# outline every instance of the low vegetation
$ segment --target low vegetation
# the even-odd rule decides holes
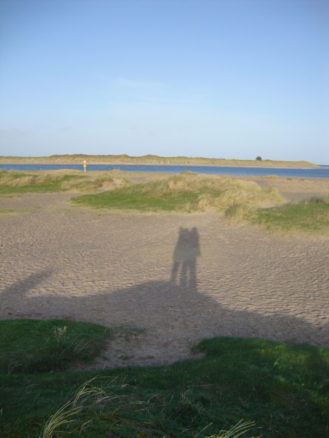
[[[36,211],[36,209],[32,207],[26,207],[24,208],[15,208],[17,209],[9,208],[0,208],[0,215],[3,214],[8,214],[12,215],[19,214],[25,214],[32,213]]]
[[[49,192],[56,192],[70,190],[84,192],[94,191],[120,187],[126,185],[127,181],[122,177],[107,173],[92,173],[84,174],[81,172],[68,171],[64,172],[60,171],[44,172],[37,171],[35,172],[0,171],[0,194],[14,194],[32,192],[42,193]]]
[[[62,191],[71,191],[85,194],[71,198],[73,203],[100,209],[146,212],[212,212],[222,214],[229,222],[245,221],[255,224],[265,226],[268,230],[311,234],[325,236],[329,235],[329,196],[297,203],[287,203],[276,188],[263,189],[254,181],[210,175],[206,176],[187,172],[171,176],[165,174],[132,176],[131,174],[118,171],[106,172],[89,172],[85,174],[79,171],[25,172],[0,171],[0,194],[17,194],[31,192],[40,193]],[[0,209],[0,214],[28,213],[30,209]]]
[[[70,331],[80,333],[83,327],[96,342],[108,330],[100,327],[98,333],[88,324],[65,321],[38,321],[45,326],[36,327],[36,320],[20,321],[3,321],[0,329],[1,339],[1,352],[11,350],[20,366],[15,374],[5,364],[0,375],[1,396],[0,407],[1,437],[6,438],[110,437],[117,438],[176,438],[234,438],[239,436],[269,438],[323,438],[328,436],[329,424],[329,349],[308,346],[290,346],[260,339],[218,338],[203,341],[194,350],[205,354],[202,359],[178,363],[164,367],[142,367],[86,372],[70,371],[54,372],[58,369],[53,350],[49,353],[52,358],[39,373],[31,364],[36,363],[39,354],[36,346],[42,346],[48,338],[56,341]],[[71,367],[76,358],[74,348],[68,349],[66,343],[60,343],[55,354],[66,358],[60,366]],[[100,354],[90,341],[88,345],[89,356]],[[15,342],[10,333],[16,333]]]
[[[211,211],[224,213],[239,206],[245,211],[262,206],[276,205],[282,203],[283,199],[275,189],[262,189],[257,183],[230,178],[222,178],[214,176],[202,176],[187,172],[158,181],[154,181],[138,184],[132,184],[126,187],[96,194],[84,195],[73,198],[73,202],[97,208],[118,209],[122,210],[151,211],[198,212]]]
[[[26,320],[14,320],[0,321],[0,373],[33,373],[55,371],[64,369],[78,362],[87,362],[93,360],[95,356],[105,349],[106,343],[110,336],[110,329],[92,324],[86,323],[76,323],[71,321],[53,320],[46,321],[38,320]]]
[[[273,230],[308,233],[319,234],[325,236],[329,236],[329,197],[321,199],[315,199],[298,203],[293,203],[271,208],[257,210],[250,219],[254,223],[264,225],[268,230]]]
[[[99,193],[79,196],[72,199],[74,203],[98,208],[124,210],[131,210],[143,212],[214,212],[222,215],[231,222],[245,221],[254,224],[265,226],[268,230],[311,234],[317,236],[329,236],[329,197],[313,199],[296,203],[287,203],[275,188],[262,189],[256,182],[247,180],[214,176],[203,176],[187,172],[182,174],[173,176],[157,181],[152,181],[140,184],[131,184],[121,188]]]

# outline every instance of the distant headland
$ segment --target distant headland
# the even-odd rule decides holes
[[[125,154],[117,155],[98,155],[76,154],[65,154],[61,155],[54,155],[41,157],[21,156],[0,156],[0,164],[12,163],[25,164],[79,164],[85,160],[90,164],[127,164],[158,165],[184,165],[207,166],[221,166],[244,167],[283,167],[306,168],[312,168],[319,167],[318,165],[307,161],[282,161],[268,160],[258,157],[254,160],[225,159],[217,158],[189,157],[177,156],[179,157],[163,157],[155,155],[131,156]]]

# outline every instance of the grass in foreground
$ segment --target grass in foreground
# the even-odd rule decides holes
[[[108,437],[119,438],[145,437],[173,438],[238,437],[231,428],[241,420],[258,425],[249,432],[246,424],[245,437],[283,438],[325,438],[329,436],[329,349],[305,346],[293,346],[257,339],[217,338],[201,342],[196,350],[206,353],[203,359],[178,363],[165,367],[131,368],[89,372],[51,372],[40,374],[0,374],[2,393],[0,411],[2,438],[35,438],[80,437],[91,438]],[[30,334],[22,334],[22,342],[40,344],[39,333]],[[220,430],[231,429],[232,434],[220,435]],[[14,349],[15,345],[7,338],[10,347]],[[20,360],[23,364],[26,359],[25,353]]]
[[[267,209],[259,209],[251,219],[253,223],[264,225],[271,230],[296,231],[316,234],[329,235],[329,198],[317,199],[296,204],[289,204]]]
[[[26,320],[14,320],[0,321],[0,372],[9,374],[26,372],[31,373],[45,372],[62,370],[77,362],[85,362],[92,361],[105,347],[110,334],[110,330],[104,327],[92,324],[58,320],[50,320],[46,321],[38,320]]]

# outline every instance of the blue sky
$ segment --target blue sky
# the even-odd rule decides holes
[[[223,158],[253,159],[260,154],[264,159],[309,160],[318,163],[329,163],[329,56],[329,2],[324,0],[46,0],[0,0],[0,155],[45,155],[67,153],[112,154],[126,153],[130,155],[199,156]]]

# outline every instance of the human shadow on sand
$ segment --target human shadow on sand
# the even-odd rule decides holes
[[[195,227],[190,230],[186,228],[180,227],[179,233],[173,256],[173,262],[170,281],[175,284],[179,284],[180,286],[192,289],[196,289],[197,285],[197,278],[196,267],[197,257],[200,256],[199,236],[198,231]]]
[[[90,322],[101,324],[111,327],[125,327],[143,329],[135,347],[130,346],[132,356],[140,354],[139,364],[168,363],[188,357],[190,347],[202,339],[218,336],[256,337],[286,342],[291,344],[300,343],[329,346],[329,325],[316,326],[302,319],[290,315],[276,314],[264,315],[246,310],[233,310],[222,306],[213,298],[198,290],[197,285],[196,259],[200,252],[197,229],[188,232],[180,230],[176,248],[180,248],[178,260],[176,259],[178,249],[174,251],[174,258],[169,281],[149,281],[126,288],[115,290],[104,290],[96,294],[91,291],[84,291],[84,295],[74,296],[59,294],[54,291],[48,295],[29,295],[28,291],[35,287],[50,275],[52,271],[46,270],[32,274],[23,281],[17,282],[0,293],[1,306],[0,315],[2,319],[27,317],[43,319],[56,318]],[[187,259],[187,268],[183,266]],[[177,281],[178,277],[184,280]]]

